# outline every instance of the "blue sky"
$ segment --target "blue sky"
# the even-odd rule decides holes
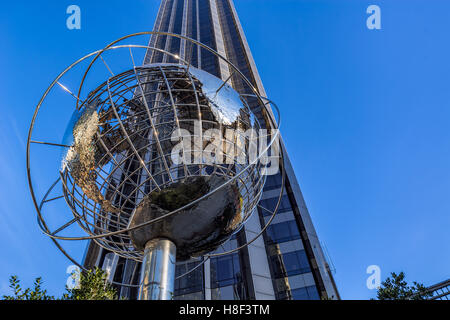
[[[379,264],[383,279],[392,271],[405,271],[408,278],[430,285],[450,277],[450,249],[448,235],[450,224],[450,132],[448,123],[450,118],[450,45],[448,39],[450,12],[450,2],[443,0],[413,1],[235,0],[240,18],[269,97],[279,105],[282,113],[282,133],[319,237],[325,243],[337,270],[335,278],[343,299],[367,299],[375,296],[375,292],[366,288],[366,267]],[[151,30],[157,11],[159,1],[80,1],[5,2],[0,13],[0,34],[2,45],[0,52],[0,96],[2,115],[0,119],[0,244],[0,295],[8,293],[8,279],[11,274],[18,274],[25,285],[30,285],[35,277],[42,276],[51,294],[61,295],[67,278],[66,268],[71,264],[38,229],[26,181],[25,160],[25,139],[34,108],[49,83],[70,63],[87,53],[101,48],[118,37],[135,32]],[[71,4],[80,5],[82,15],[82,30],[67,30],[65,9]],[[381,30],[368,30],[366,9],[372,3],[381,7]],[[63,123],[48,124],[48,133],[63,127]],[[80,259],[84,251],[71,245]]]

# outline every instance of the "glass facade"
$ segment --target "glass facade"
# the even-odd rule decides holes
[[[244,300],[249,298],[248,289],[248,285],[245,280],[245,276],[243,266],[245,265],[243,256],[241,252],[234,253],[222,256],[211,258],[210,265],[210,274],[211,298],[218,300]],[[239,237],[235,235],[226,243],[219,248],[216,252],[219,253],[231,250],[237,247],[240,244]]]
[[[271,224],[264,233],[261,242],[232,254],[212,258],[199,266],[200,261],[192,261],[177,264],[176,273],[177,277],[198,266],[193,272],[175,281],[175,299],[224,299],[228,300],[249,299],[319,299],[324,295],[338,299],[337,289],[331,286],[324,280],[327,276],[326,263],[321,257],[322,252],[312,225],[303,219],[309,216],[293,172],[287,171],[286,181],[278,212]],[[201,42],[214,50],[223,49],[222,53],[242,72],[257,90],[263,95],[264,91],[233,4],[232,0],[162,0],[154,31],[170,32],[183,35]],[[165,36],[153,36],[151,42],[155,46],[181,56],[195,66],[223,79],[226,71],[215,56],[206,50],[193,45],[187,41]],[[260,206],[255,213],[256,223],[260,229],[269,220],[276,205],[281,187],[281,173],[267,177]],[[228,251],[246,243],[252,232],[246,226],[216,252]],[[125,274],[132,269],[125,261],[119,260],[115,272],[114,280],[118,282],[136,283],[138,277]],[[244,83],[239,76],[231,74],[231,84],[239,93],[252,93],[250,87]],[[145,62],[175,62],[175,60],[160,53],[149,51]],[[264,111],[255,109],[250,98],[248,102],[257,117],[261,119]],[[135,289],[129,288],[121,291],[127,297],[135,297]],[[263,265],[267,265],[267,273],[261,277],[260,270],[264,271]],[[264,279],[269,279],[269,286],[261,284]],[[97,265],[102,266],[102,259],[98,259]],[[96,260],[91,257],[87,257],[89,261]]]
[[[199,41],[202,43],[215,50],[217,49],[216,44],[212,21],[210,2],[209,0],[198,0],[199,12],[199,21],[200,37]],[[218,60],[216,56],[210,52],[204,49],[201,49],[201,69],[202,69],[216,76],[219,76],[219,71]]]
[[[179,263],[176,268],[176,275],[175,288],[175,293],[176,299],[181,300],[203,300],[204,298],[203,268],[199,266],[200,262],[187,262],[185,263]]]
[[[288,299],[291,300],[320,299],[315,282],[310,280],[313,279],[310,261],[306,252],[304,249],[300,232],[288,195],[284,194],[281,198],[276,217],[268,227],[264,235],[264,239],[266,246],[269,259],[269,265],[274,285],[276,298],[282,300]],[[261,200],[259,209],[258,209],[262,223],[267,223],[271,216],[273,211],[280,197],[276,196]],[[266,183],[265,190],[272,190],[280,188],[279,180],[277,176],[272,176]]]

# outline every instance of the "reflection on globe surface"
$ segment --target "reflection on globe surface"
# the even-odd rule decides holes
[[[139,260],[146,242],[157,237],[170,239],[177,245],[177,257],[182,260],[214,250],[240,228],[252,212],[259,199],[264,183],[260,164],[238,163],[235,158],[249,151],[249,145],[256,142],[244,132],[250,129],[258,130],[260,126],[250,109],[248,104],[255,104],[256,98],[240,96],[230,85],[202,70],[177,64],[151,64],[129,70],[110,78],[90,93],[71,125],[68,144],[72,146],[64,157],[61,171],[64,195],[76,218],[81,217],[80,226],[91,235],[101,235],[130,228],[162,216],[187,205],[221,186],[234,177],[239,177],[216,192],[189,207],[161,220],[130,231],[96,239],[100,245],[122,256]],[[171,155],[174,148],[182,145],[182,157],[197,160],[186,163],[176,163]],[[211,145],[216,146],[211,155],[223,154],[223,161],[207,162],[203,150],[210,150]],[[217,145],[217,136],[209,137],[204,133],[212,129],[217,130],[224,145]],[[235,133],[231,136],[226,135],[228,129]]]
[[[243,219],[241,206],[242,198],[238,189],[234,184],[230,184],[190,208],[163,219],[160,221],[129,232],[135,248],[143,250],[149,239],[160,238],[170,239],[177,246],[177,260],[180,261],[212,251],[232,235],[240,225]],[[141,202],[131,220],[130,226],[134,226],[166,214],[202,196],[226,182],[224,177],[213,175],[209,177],[189,177],[159,192],[152,193]]]

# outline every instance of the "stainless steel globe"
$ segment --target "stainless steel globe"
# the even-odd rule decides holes
[[[154,222],[127,232],[95,239],[100,245],[122,256],[140,260],[146,243],[151,239],[162,238],[171,240],[177,246],[177,260],[185,260],[214,250],[238,230],[249,217],[259,200],[264,183],[260,161],[249,166],[248,152],[258,145],[257,136],[249,133],[251,129],[258,131],[260,125],[248,105],[248,99],[240,95],[227,83],[202,70],[178,64],[151,64],[129,70],[110,78],[90,93],[88,98],[77,113],[68,131],[71,148],[65,154],[62,165],[62,178],[64,195],[76,218],[80,217],[80,224],[87,233],[94,236],[135,227],[150,221]],[[210,193],[225,184],[218,192]]]
[[[264,97],[232,62],[204,44],[181,35],[158,32],[141,32],[122,37],[102,49],[88,54],[71,64],[50,84],[37,105],[30,126],[27,142],[27,175],[31,196],[36,209],[39,227],[73,263],[84,269],[60,244],[60,240],[78,241],[89,240],[120,256],[142,262],[140,272],[140,284],[111,282],[122,287],[140,287],[139,299],[171,299],[174,290],[175,260],[183,261],[192,257],[203,256],[195,269],[211,257],[225,255],[242,249],[260,237],[273,219],[281,201],[283,188],[280,188],[278,201],[274,208],[264,208],[258,204],[265,180],[266,163],[260,161],[270,152],[276,163],[273,167],[281,170],[283,185],[285,174],[281,147],[276,142],[280,120],[279,110],[274,103]],[[191,44],[201,51],[209,52],[220,61],[221,74],[228,79],[220,79],[204,71],[195,68],[176,53],[154,47],[141,36],[172,36]],[[212,252],[239,230],[257,207],[272,214],[254,238],[229,251]],[[58,86],[76,100],[75,111],[63,139],[58,134],[62,129],[48,130],[47,125],[67,118],[66,108],[60,108],[61,100],[51,100],[59,95]],[[61,165],[32,161],[32,146],[43,146],[39,151],[49,152],[49,160],[55,159],[55,153],[48,148],[64,150]],[[145,50],[145,55],[152,51],[164,56],[163,60],[175,63],[135,65],[134,54],[135,50]],[[37,184],[33,184],[32,173],[36,164],[39,172],[52,179],[56,172],[59,176],[53,183],[40,176]],[[59,81],[82,79],[76,95]],[[106,71],[97,69],[100,60],[112,76],[100,85],[94,81]],[[55,211],[52,205],[64,198],[71,210],[66,212],[63,207]],[[37,193],[36,186],[45,188],[43,196]],[[267,133],[254,134],[259,128],[268,129]],[[112,66],[104,60],[106,56],[113,58]],[[273,116],[271,106],[277,110],[278,120]],[[80,235],[76,224],[82,228],[84,234]],[[251,110],[257,110],[259,122]],[[76,75],[81,66],[82,78]],[[116,75],[113,71],[128,70]],[[239,90],[240,94],[231,87],[230,83]],[[138,44],[143,39],[147,44]],[[48,215],[57,212],[57,217]],[[41,136],[45,132],[51,136]]]

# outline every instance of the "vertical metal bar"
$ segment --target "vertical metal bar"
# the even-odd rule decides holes
[[[211,280],[211,274],[210,259],[208,258],[204,265],[203,273],[204,277],[203,281],[204,279],[205,300],[212,300]]]
[[[172,300],[174,293],[175,272],[176,254],[176,247],[174,243],[166,239],[153,239],[148,242],[145,247],[144,257],[141,269],[140,287],[138,299],[141,300]]]
[[[147,172],[149,176],[154,182],[159,192],[161,189],[156,180],[152,175],[147,167],[147,166],[139,154],[134,144],[129,136],[119,115],[111,94],[110,87],[110,79],[108,79],[107,82],[107,87],[109,98],[112,108],[112,109],[121,128],[125,136],[127,141],[134,152],[135,155],[141,165]]]

